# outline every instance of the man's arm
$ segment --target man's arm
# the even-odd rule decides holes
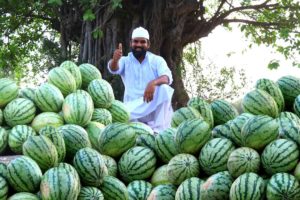
[[[112,71],[117,71],[119,68],[119,61],[122,56],[122,45],[123,44],[119,43],[118,49],[115,50],[109,66]]]
[[[148,102],[152,101],[155,90],[155,87],[160,85],[163,84],[169,84],[169,77],[167,75],[163,75],[149,82],[144,93],[144,101]]]

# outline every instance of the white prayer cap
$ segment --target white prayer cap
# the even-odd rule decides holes
[[[139,27],[135,29],[134,29],[132,33],[132,39],[139,37],[148,39],[149,41],[149,35],[148,31],[144,28],[143,27]]]

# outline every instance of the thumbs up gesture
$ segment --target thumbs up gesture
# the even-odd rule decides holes
[[[122,56],[123,55],[122,50],[122,43],[119,43],[118,47],[114,52],[113,57],[113,61],[118,62],[119,60]]]

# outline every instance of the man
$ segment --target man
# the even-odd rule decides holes
[[[174,90],[169,86],[173,81],[171,72],[167,65],[166,61],[160,56],[154,54],[148,51],[150,47],[149,34],[147,30],[141,27],[139,27],[133,30],[130,45],[131,49],[132,49],[128,56],[122,56],[122,44],[115,50],[113,57],[108,64],[108,70],[113,74],[118,74],[120,75],[125,86],[125,91],[123,100],[130,112],[131,116],[131,121],[139,121],[148,125],[157,133],[169,127],[173,111],[171,104],[171,101]]]

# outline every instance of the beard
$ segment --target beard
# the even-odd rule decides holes
[[[134,47],[136,48],[132,48],[131,50],[133,54],[136,59],[141,59],[139,58],[145,57],[146,53],[147,52],[145,48],[141,47]],[[141,50],[136,50],[139,49]]]

